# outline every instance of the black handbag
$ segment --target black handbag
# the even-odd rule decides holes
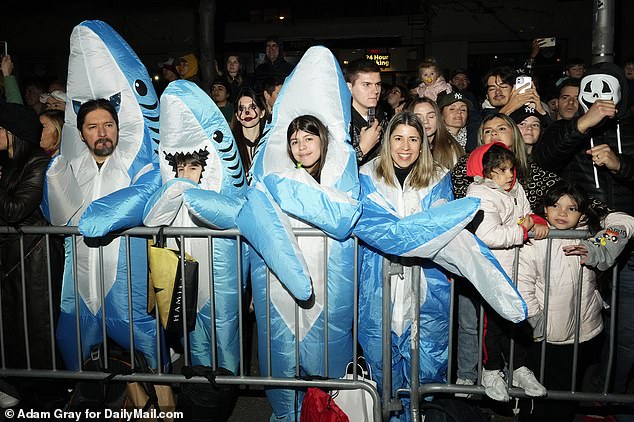
[[[166,332],[181,337],[183,333],[183,285],[186,294],[185,298],[187,326],[188,332],[195,328],[198,292],[198,262],[187,253],[183,253],[183,259],[181,259],[181,246],[177,237],[176,240],[179,250],[170,249],[165,246],[165,237],[161,227],[155,244],[149,246],[148,252],[149,270],[148,311],[153,312],[155,302],[158,309],[161,322]],[[184,278],[182,275],[183,265],[184,263]]]

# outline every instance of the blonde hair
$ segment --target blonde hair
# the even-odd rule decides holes
[[[508,124],[512,131],[512,145],[508,148],[512,151],[516,158],[516,165],[519,175],[524,177],[528,177],[528,172],[530,168],[528,162],[528,157],[526,145],[522,135],[516,123],[507,115],[500,113],[494,113],[483,120],[478,131],[478,145],[484,145],[483,141],[484,125],[488,122],[495,118],[503,119]]]
[[[458,143],[450,133],[447,128],[442,117],[442,113],[439,108],[436,102],[426,97],[413,99],[408,105],[406,110],[414,113],[415,107],[419,104],[426,103],[430,105],[436,114],[436,131],[430,146],[433,158],[442,166],[450,170],[455,166],[456,160],[465,154],[463,147]]]
[[[377,166],[375,172],[378,178],[383,180],[389,185],[396,186],[395,180],[396,176],[391,151],[390,138],[393,132],[398,126],[403,125],[414,127],[418,133],[421,139],[420,153],[411,170],[409,177],[409,183],[412,188],[424,188],[428,186],[440,170],[439,165],[434,162],[422,122],[413,112],[405,111],[396,114],[389,122],[384,135]]]

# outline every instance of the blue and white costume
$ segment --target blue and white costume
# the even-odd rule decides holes
[[[45,215],[53,225],[77,225],[82,235],[77,239],[76,274],[73,268],[72,238],[66,239],[66,258],[62,294],[61,312],[57,332],[58,344],[67,367],[76,370],[95,344],[102,342],[105,334],[122,347],[129,348],[129,311],[127,287],[127,271],[131,272],[132,294],[132,315],[134,322],[135,348],[144,352],[150,366],[157,367],[156,350],[156,321],[147,311],[147,240],[130,237],[130,263],[126,262],[126,241],[122,238],[102,237],[113,231],[142,224],[143,209],[150,196],[160,185],[160,174],[155,166],[156,158],[153,149],[158,132],[158,100],[146,69],[125,41],[108,25],[99,21],[86,21],[75,27],[71,35],[67,100],[60,154],[52,162],[48,170],[42,207]],[[99,168],[80,136],[76,120],[76,112],[82,103],[95,98],[109,99],[118,111],[119,125],[119,140],[114,151]],[[75,281],[78,285],[79,315],[83,356],[77,357]],[[102,300],[105,305],[106,334],[102,332]],[[103,245],[103,263],[99,259],[99,245]],[[103,274],[103,295],[100,281]]]
[[[163,185],[150,200],[145,209],[144,223],[149,226],[169,225],[177,227],[196,227],[190,212],[206,222],[213,219],[213,226],[220,228],[235,227],[235,222],[224,224],[208,215],[215,213],[234,214],[233,221],[242,204],[247,186],[236,144],[225,118],[210,97],[195,84],[184,80],[177,80],[168,85],[161,97],[161,139],[159,149],[161,173]],[[186,306],[197,306],[196,327],[189,337],[192,364],[212,367],[212,348],[217,347],[217,365],[238,374],[239,362],[239,307],[238,300],[242,290],[239,284],[236,240],[219,238],[213,240],[213,251],[210,252],[208,238],[185,238],[184,250],[199,262],[198,303]],[[176,178],[175,167],[166,159],[166,155],[197,153],[201,151],[208,152],[199,185],[185,178]],[[213,284],[216,345],[212,344],[211,302],[209,269],[211,256],[213,256]],[[168,246],[176,248],[175,240],[169,238]]]
[[[448,351],[450,286],[445,269],[470,279],[486,300],[503,316],[516,322],[526,318],[526,306],[509,279],[491,253],[478,239],[463,229],[471,220],[479,208],[479,200],[453,200],[450,174],[440,169],[428,187],[419,189],[411,187],[406,178],[403,189],[395,178],[393,187],[375,174],[378,158],[362,167],[360,174],[363,212],[354,232],[365,243],[361,252],[359,300],[359,340],[376,382],[381,385],[383,373],[382,362],[382,274],[384,256],[398,257],[405,266],[403,276],[392,276],[391,294],[392,308],[392,391],[410,385],[410,346],[411,324],[413,312],[420,312],[420,383],[444,382],[446,378]],[[412,265],[419,265],[421,269],[420,290],[421,306],[412,303]],[[406,409],[395,418],[409,421],[408,400],[403,400]]]
[[[328,377],[341,377],[352,357],[353,288],[354,244],[350,235],[360,212],[357,199],[359,190],[355,155],[349,143],[347,130],[350,119],[350,93],[343,79],[338,63],[330,51],[323,47],[313,47],[307,51],[285,83],[274,106],[272,122],[266,127],[262,145],[256,155],[252,171],[254,188],[250,189],[247,202],[238,216],[238,226],[255,250],[251,250],[251,278],[258,329],[259,356],[261,375],[293,378],[296,373],[295,341],[299,342],[298,373],[311,375],[325,375],[324,348],[324,309],[328,309]],[[329,143],[319,183],[303,168],[296,168],[287,153],[287,128],[294,118],[306,114],[315,116],[325,124],[329,131]],[[267,396],[274,410],[271,420],[294,420],[301,407],[301,395],[296,402],[296,391],[283,389],[267,389]],[[328,235],[327,239],[312,237],[295,238],[291,228],[317,227]],[[266,267],[271,269],[270,306],[266,301]],[[271,336],[271,368],[268,369],[267,340]],[[270,332],[267,332],[266,318],[267,306],[270,313]],[[299,304],[299,319],[295,319],[295,308]]]

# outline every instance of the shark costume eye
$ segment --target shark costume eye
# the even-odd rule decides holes
[[[143,96],[147,95],[148,91],[148,89],[145,83],[141,80],[137,79],[134,84],[135,91],[141,96]]]
[[[219,143],[222,143],[224,137],[222,132],[220,131],[215,131],[213,135],[214,142],[215,141]]]

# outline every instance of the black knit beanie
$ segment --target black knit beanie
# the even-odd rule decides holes
[[[9,131],[19,138],[23,140],[34,144],[39,145],[42,130],[42,126],[36,113],[31,107],[12,103],[0,103],[0,126]]]

